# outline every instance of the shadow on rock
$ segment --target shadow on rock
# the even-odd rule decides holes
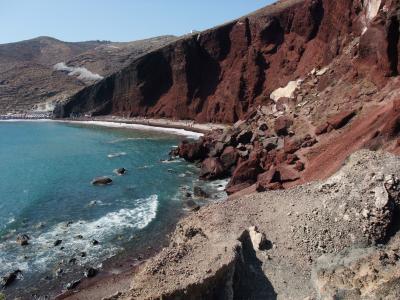
[[[240,239],[242,243],[242,261],[237,264],[234,276],[234,295],[233,300],[252,299],[265,299],[272,300],[277,299],[277,295],[271,283],[265,275],[262,269],[262,262],[257,257],[250,238],[248,231],[246,231]]]

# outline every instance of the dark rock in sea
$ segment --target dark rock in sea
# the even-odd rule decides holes
[[[88,278],[91,278],[96,276],[98,272],[97,270],[91,267],[87,268],[86,269],[84,272],[84,276]]]
[[[82,281],[79,280],[71,282],[66,285],[66,289],[69,290],[75,289],[80,283]]]
[[[18,277],[18,275],[22,274],[22,271],[18,270],[16,270],[8,274],[1,278],[0,282],[0,286],[3,288],[5,288],[11,285]]]
[[[64,272],[65,271],[61,268],[58,268],[55,272],[56,276],[61,276]]]
[[[87,253],[85,252],[81,252],[80,255],[82,257],[86,257],[87,255]]]
[[[112,179],[108,177],[98,177],[94,179],[91,182],[92,185],[107,185],[112,183]]]
[[[76,258],[72,258],[67,262],[70,264],[76,264],[77,260]]]
[[[209,194],[200,187],[199,186],[195,186],[194,189],[194,194],[196,197],[207,198],[209,197]]]
[[[127,170],[124,168],[118,168],[113,171],[113,172],[118,175],[120,176],[125,175]]]
[[[54,246],[56,247],[59,246],[62,242],[62,240],[57,240],[54,242]]]
[[[25,234],[20,234],[22,235],[17,236],[16,242],[22,246],[25,246],[29,244],[30,237],[29,236]]]
[[[192,194],[190,192],[186,192],[185,196],[188,198],[191,198],[192,196]]]
[[[91,242],[92,245],[98,245],[99,243],[100,242],[95,239],[94,238]]]
[[[185,201],[184,203],[187,208],[192,211],[197,211],[201,208],[200,207],[195,201],[190,199],[190,200]]]
[[[77,235],[76,238],[79,239],[83,239],[83,236],[81,235]]]

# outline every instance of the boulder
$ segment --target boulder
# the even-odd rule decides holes
[[[279,141],[278,137],[271,137],[266,139],[262,142],[262,144],[264,149],[266,149],[268,151],[272,150],[278,147],[278,141]]]
[[[234,194],[251,186],[252,184],[245,182],[246,183],[241,183],[236,185],[228,186],[227,185],[226,192],[229,196],[230,195]]]
[[[229,169],[230,168],[236,164],[239,157],[239,154],[235,148],[231,146],[225,148],[223,152],[220,157],[220,160],[222,164],[225,169]]]
[[[2,277],[0,281],[0,286],[3,288],[5,288],[11,285],[18,277],[22,272],[20,270],[16,270]]]
[[[281,182],[289,182],[297,180],[300,178],[300,173],[289,166],[285,165],[280,165],[278,168],[279,173]]]
[[[284,188],[280,182],[274,182],[266,185],[260,184],[262,183],[257,183],[256,190],[258,192],[263,192],[267,191],[280,190]]]
[[[216,157],[220,155],[223,152],[225,145],[223,142],[215,142],[211,147],[211,151],[210,149],[209,156],[212,157]]]
[[[287,153],[292,154],[299,150],[300,149],[303,142],[301,139],[289,139],[285,138],[284,143],[284,152]]]
[[[199,140],[193,143],[189,143],[188,141],[182,141],[178,148],[177,152],[179,156],[190,162],[192,162],[204,159],[208,155],[208,151],[206,147],[205,148],[203,144],[204,140],[203,139],[199,139]]]
[[[304,170],[305,168],[304,163],[300,161],[297,161],[295,164],[294,169],[300,172]]]
[[[127,170],[124,168],[118,168],[113,171],[113,172],[118,175],[121,176],[125,174]]]
[[[315,132],[316,135],[320,135],[328,132],[330,127],[329,123],[326,122],[321,124],[316,127]]]
[[[72,290],[76,288],[80,283],[81,282],[80,280],[76,280],[76,281],[71,282],[66,285],[66,289],[68,290]]]
[[[243,130],[238,134],[237,139],[236,137],[238,143],[246,144],[250,143],[253,136],[253,132],[250,130],[244,129],[246,130]]]
[[[350,110],[352,111],[344,111],[336,114],[327,119],[327,123],[335,129],[339,129],[343,127],[356,115],[356,111],[354,110]]]
[[[298,159],[299,159],[296,154],[288,154],[287,157],[286,163],[290,165],[293,164],[295,164]]]
[[[91,182],[92,185],[107,185],[112,183],[112,179],[108,177],[98,177],[94,179]]]
[[[16,241],[19,245],[24,246],[28,245],[29,243],[30,238],[29,236],[25,234],[20,234],[22,235],[18,235]]]
[[[54,247],[56,247],[60,245],[61,245],[62,241],[62,240],[59,239],[57,240],[53,243]]]
[[[254,250],[257,251],[265,250],[267,244],[267,240],[265,234],[260,232],[256,226],[251,226],[253,227],[249,227],[248,231],[250,239],[252,243],[253,247]]]
[[[208,198],[209,196],[209,194],[200,187],[199,186],[195,186],[194,189],[194,195],[197,197],[204,198]]]
[[[91,278],[96,276],[98,272],[95,268],[89,267],[87,268],[86,268],[84,272],[84,276],[88,278]]]
[[[280,176],[278,171],[274,167],[269,170],[263,173],[258,175],[257,180],[258,183],[264,186],[266,186],[271,183],[280,181]]]
[[[185,207],[191,211],[197,211],[201,208],[200,207],[194,200],[190,199],[189,200],[185,200],[184,203]]]
[[[200,178],[204,179],[211,180],[222,178],[225,176],[225,170],[219,158],[207,158],[207,159],[203,161],[201,168],[200,174]]]
[[[265,123],[263,123],[259,125],[259,130],[264,132],[264,131],[268,130],[268,125]]]
[[[311,136],[312,135],[307,134],[303,139],[301,146],[303,148],[312,147],[315,143],[316,145],[317,141],[316,138]]]
[[[283,136],[288,135],[289,129],[293,124],[293,122],[289,117],[285,116],[279,116],[275,121],[274,125],[274,129],[277,135],[279,136]]]
[[[229,188],[236,185],[245,183],[250,184],[254,184],[257,180],[257,176],[262,172],[262,168],[260,166],[260,162],[256,159],[249,159],[245,161],[241,163],[240,163],[234,171],[231,179],[229,183],[228,184],[228,188]]]

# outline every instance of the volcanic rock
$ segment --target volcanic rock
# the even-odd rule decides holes
[[[204,190],[204,189],[198,186],[195,186],[194,189],[194,194],[196,197],[207,198],[209,197],[209,194],[205,191]]]
[[[118,168],[113,171],[113,172],[118,175],[120,176],[125,175],[125,174],[127,170],[124,168]]]
[[[108,177],[98,177],[94,179],[91,182],[92,185],[107,185],[112,183],[112,179]]]
[[[98,272],[95,268],[89,267],[84,271],[84,276],[88,278],[91,278],[96,276]]]
[[[17,236],[16,242],[22,246],[25,246],[29,244],[30,237],[29,236],[25,234],[22,234]]]
[[[352,110],[354,111],[344,111],[337,114],[331,117],[327,120],[327,123],[335,129],[339,129],[346,125],[356,114],[356,111]]]
[[[223,152],[220,157],[220,160],[224,168],[227,170],[229,169],[236,164],[239,156],[238,152],[234,147],[230,146],[226,148],[225,148]]]
[[[200,175],[201,178],[209,180],[217,179],[221,178],[225,176],[225,170],[221,162],[218,158],[207,158],[207,159],[203,161],[201,168]]]
[[[22,272],[23,271],[17,270],[8,274],[1,278],[0,285],[2,288],[6,288],[11,285],[11,284],[15,282],[15,281]]]

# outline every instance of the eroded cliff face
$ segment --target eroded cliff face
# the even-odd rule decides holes
[[[183,38],[174,43],[143,56],[124,69],[93,86],[85,89],[74,96],[69,103],[60,109],[58,115],[66,117],[73,113],[114,114],[128,116],[162,117],[182,119],[191,119],[201,122],[217,122],[232,123],[242,118],[254,106],[271,104],[270,96],[271,92],[293,80],[300,78],[316,67],[326,65],[341,54],[347,45],[357,37],[361,37],[357,69],[363,74],[373,77],[375,81],[385,82],[385,75],[396,75],[398,68],[398,16],[397,11],[398,1],[306,0],[289,0],[276,3],[247,16],[213,29]]]

